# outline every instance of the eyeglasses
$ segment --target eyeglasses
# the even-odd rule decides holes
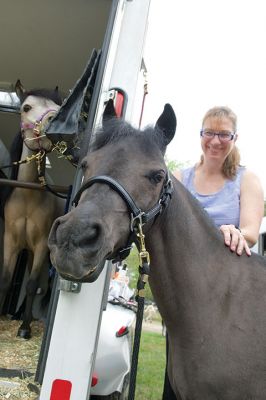
[[[233,140],[235,136],[235,132],[226,131],[216,132],[206,129],[204,129],[200,131],[200,136],[203,138],[207,139],[211,139],[215,137],[217,135],[220,141],[223,142],[227,142]]]

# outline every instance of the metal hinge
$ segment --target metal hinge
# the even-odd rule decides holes
[[[64,291],[66,292],[79,293],[81,289],[81,283],[76,282],[72,281],[70,281],[60,278],[58,286],[58,290]]]

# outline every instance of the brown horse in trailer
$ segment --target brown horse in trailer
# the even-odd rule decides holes
[[[4,210],[4,218],[5,224],[3,265],[0,277],[0,311],[4,302],[5,297],[10,286],[18,256],[23,249],[28,250],[28,258],[29,278],[26,288],[26,306],[23,317],[23,322],[18,331],[18,335],[26,339],[31,338],[32,305],[37,290],[42,269],[47,268],[49,252],[47,244],[48,233],[55,218],[63,213],[62,203],[50,192],[16,187],[7,192]],[[44,133],[44,128],[60,107],[62,100],[57,89],[50,91],[45,89],[25,91],[19,80],[16,85],[16,90],[21,102],[21,130],[13,142],[13,161],[21,161],[13,167],[12,178],[21,181],[39,183],[45,173],[46,155],[52,148],[52,143]]]

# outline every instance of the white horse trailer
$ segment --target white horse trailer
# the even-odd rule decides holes
[[[30,0],[26,3],[16,0],[12,2],[5,2],[0,15],[1,29],[1,40],[0,91],[12,92],[14,84],[19,77],[26,88],[58,86],[66,94],[71,91],[93,49],[101,49],[89,109],[85,133],[93,131],[100,122],[105,103],[111,97],[115,98],[116,107],[124,118],[137,126],[139,124],[146,92],[145,81],[145,66],[143,55],[149,12],[150,0],[76,0],[64,0],[43,2],[39,0]],[[103,311],[106,308],[111,269],[110,263],[106,263],[98,279],[93,283],[77,284],[58,279],[49,313],[49,324],[43,339],[42,353],[37,370],[37,379],[42,385],[39,400],[86,400],[90,398],[92,377],[95,361]],[[76,172],[67,160],[57,160],[52,154],[51,159],[51,175],[56,184],[67,185],[73,184],[72,198],[81,185],[82,175],[80,171]],[[8,148],[12,138],[10,131],[15,132],[18,121],[18,107],[11,105],[7,107],[0,104],[1,139]],[[88,147],[90,137],[85,137],[83,150]],[[8,25],[5,21],[10,21],[12,15],[13,21]]]
[[[253,251],[263,256],[266,256],[266,217],[263,217],[263,219],[260,228],[260,232],[258,242],[252,247],[252,251]]]

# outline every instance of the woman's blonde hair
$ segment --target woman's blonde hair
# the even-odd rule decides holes
[[[235,145],[232,150],[228,155],[223,164],[222,171],[225,177],[229,179],[233,179],[236,175],[238,166],[240,165],[240,154],[238,149]],[[232,122],[234,133],[237,129],[237,116],[229,107],[223,106],[221,107],[214,107],[207,111],[203,119],[202,124],[202,128],[206,120],[211,117],[222,118],[228,118]],[[203,154],[200,160],[200,164],[204,163],[203,162]]]

